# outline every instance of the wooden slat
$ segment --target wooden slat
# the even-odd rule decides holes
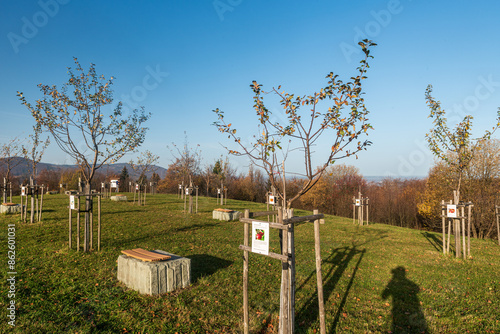
[[[277,209],[272,211],[268,211],[254,212],[250,212],[250,217],[254,218],[257,217],[271,215],[277,215],[278,213]]]
[[[268,255],[257,253],[252,252],[252,247],[243,245],[240,245],[239,248],[240,249],[242,250],[251,252],[255,254],[259,254],[265,256],[266,256],[286,262],[288,261],[288,256],[286,255],[277,254],[272,252],[269,252]]]
[[[288,219],[284,219],[283,221],[285,224],[289,224],[298,223],[306,221],[312,221],[325,218],[324,217],[324,214],[314,214],[316,215],[302,216],[293,217]]]
[[[136,248],[138,249],[128,250],[122,250],[121,252],[126,255],[132,257],[145,261],[151,262],[152,261],[160,261],[168,259],[172,258],[171,257],[171,256],[152,252],[144,250],[145,249]]]
[[[285,225],[277,223],[273,223],[265,221],[258,220],[247,218],[240,218],[239,221],[245,223],[249,224],[255,221],[256,222],[269,224],[270,227],[284,230],[288,230],[288,225]]]

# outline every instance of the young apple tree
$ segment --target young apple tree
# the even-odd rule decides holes
[[[259,130],[255,142],[248,144],[243,143],[232,123],[226,123],[223,110],[215,109],[218,119],[214,124],[218,130],[234,140],[239,149],[228,149],[229,153],[238,156],[247,156],[253,164],[264,169],[268,175],[271,185],[275,187],[278,196],[286,208],[291,208],[293,202],[313,188],[328,167],[336,161],[356,154],[370,145],[370,141],[361,139],[372,127],[368,122],[368,112],[363,98],[362,81],[367,78],[365,74],[369,67],[370,47],[377,45],[367,39],[359,43],[365,56],[357,70],[357,75],[345,83],[331,71],[327,76],[328,84],[319,91],[307,96],[299,96],[281,91],[281,85],[267,92],[254,80],[250,86],[254,93],[254,109],[258,118]],[[292,196],[287,197],[285,186],[285,171],[283,167],[289,152],[299,149],[302,153],[303,161],[303,171],[301,175],[304,180],[298,192]],[[272,112],[264,105],[264,96],[268,94],[276,96],[283,108],[287,119],[286,124],[281,124],[272,117]],[[314,145],[322,140],[329,141],[330,149],[326,152],[316,152],[320,157],[320,166],[316,168],[313,164]],[[324,104],[329,101],[328,109]],[[281,158],[277,153],[283,153]]]
[[[432,85],[428,85],[425,94],[426,102],[430,110],[429,118],[432,118],[434,126],[426,136],[429,148],[435,156],[446,163],[456,174],[457,179],[454,203],[458,204],[460,196],[460,190],[464,173],[471,163],[479,145],[484,141],[490,139],[492,135],[500,126],[500,108],[498,109],[496,123],[490,132],[487,130],[480,138],[472,138],[472,121],[473,117],[467,114],[462,121],[452,130],[448,126],[445,116],[445,112],[441,107],[440,102],[435,100],[432,95]]]
[[[92,209],[91,183],[96,171],[105,164],[116,162],[128,152],[133,151],[143,143],[147,129],[142,124],[150,118],[150,113],[145,113],[144,108],[132,110],[128,116],[124,115],[122,103],[118,102],[113,110],[110,106],[113,102],[113,92],[111,88],[114,78],[107,79],[102,75],[96,74],[95,65],[91,64],[86,73],[76,58],[74,58],[75,68],[68,67],[69,80],[60,89],[53,85],[38,84],[44,98],[38,100],[33,104],[29,103],[21,91],[17,94],[21,101],[30,111],[36,122],[50,133],[62,151],[74,159],[79,166],[85,182],[86,203],[85,222],[85,236],[84,251],[89,251],[89,231],[90,213]]]
[[[12,170],[18,166],[23,160],[19,156],[22,152],[21,144],[17,137],[10,140],[6,143],[0,146],[0,165],[5,172],[3,183],[3,203],[7,202],[7,184],[11,182],[11,176]]]
[[[219,109],[214,110],[218,118],[214,125],[236,143],[237,149],[228,149],[229,153],[238,156],[247,156],[253,164],[264,169],[282,204],[283,218],[288,218],[288,213],[293,203],[316,185],[329,165],[336,161],[356,154],[372,143],[362,138],[372,127],[368,122],[368,110],[364,103],[362,84],[369,66],[370,48],[376,44],[367,39],[359,43],[365,56],[357,69],[357,74],[345,82],[332,72],[327,75],[327,85],[311,95],[298,96],[282,91],[280,86],[265,92],[255,80],[250,86],[254,93],[254,108],[258,121],[258,132],[253,143],[245,143],[237,134],[237,130],[225,120],[224,113]],[[288,254],[292,255],[287,266],[290,268],[287,279],[282,279],[282,300],[288,300],[290,304],[280,308],[280,331],[284,328],[290,328],[293,333],[295,277],[294,252],[294,234],[292,228],[288,233]],[[303,163],[301,164],[303,181],[297,192],[287,197],[285,173],[285,162],[289,153],[301,152]],[[274,119],[271,111],[264,102],[264,95],[271,95],[278,99],[286,115],[286,121],[282,124]],[[327,142],[329,147],[327,151],[314,152],[315,146],[321,142]],[[313,158],[318,158],[321,163],[318,167],[313,166]],[[282,319],[288,319],[284,325]],[[290,316],[284,316],[288,311]]]
[[[42,133],[42,128],[40,123],[36,123],[33,127],[33,133],[29,135],[31,147],[26,147],[22,144],[22,151],[23,155],[27,162],[28,167],[31,171],[31,176],[34,182],[37,178],[37,165],[41,160],[46,149],[50,143],[49,136],[45,141],[41,141],[40,136]],[[41,148],[38,147],[41,145]]]

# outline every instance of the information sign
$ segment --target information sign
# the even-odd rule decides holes
[[[267,255],[269,254],[269,223],[253,221],[252,224],[252,252]]]

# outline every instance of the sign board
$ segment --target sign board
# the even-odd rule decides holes
[[[275,196],[271,195],[269,195],[268,199],[268,203],[272,205],[276,204],[275,203]]]
[[[136,184],[135,189],[138,190],[139,190],[139,184]]]
[[[71,195],[70,198],[70,208],[71,210],[75,210],[76,209],[75,202],[75,196]]]
[[[105,188],[105,183],[101,183],[101,188]]]
[[[457,218],[457,210],[456,205],[447,205],[447,217],[450,218]]]
[[[191,189],[192,188],[185,188],[185,193],[186,195],[190,195]]]
[[[217,190],[218,195],[219,193],[220,195],[221,190],[219,187]]]
[[[269,223],[253,221],[252,224],[252,252],[267,255],[269,254]]]
[[[110,187],[113,188],[118,188],[119,184],[119,180],[110,180]]]
[[[362,205],[361,204],[361,203],[360,199],[356,199],[355,201],[355,205],[358,206]]]
[[[182,189],[182,185],[180,183],[179,185],[179,189]]]
[[[21,187],[21,196],[26,196],[26,187],[22,186],[24,187]]]
[[[63,188],[63,186],[64,185],[60,184],[60,188]]]

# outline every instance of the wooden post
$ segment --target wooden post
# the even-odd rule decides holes
[[[467,252],[469,258],[471,256],[470,249],[470,243],[471,225],[471,213],[472,205],[470,202],[468,206],[467,205],[468,211],[468,219],[467,217],[468,224],[468,228],[467,226],[468,232],[468,239],[467,246],[468,249]]]
[[[90,249],[88,250],[92,250],[93,248],[93,197],[91,197],[92,204],[91,205],[91,209],[89,213],[90,222],[89,237]]]
[[[25,209],[24,219],[25,224],[27,220],[28,204],[28,195],[26,192],[25,206],[24,211]]]
[[[447,249],[447,253],[449,253],[450,249],[451,230],[452,219],[450,218],[446,219],[448,220],[448,236]]]
[[[186,204],[187,198],[185,194],[183,195],[184,197],[184,213],[186,213]]]
[[[22,191],[20,196],[21,206],[21,221],[23,221],[24,212],[23,201]],[[22,190],[22,186],[21,184],[21,188]]]
[[[33,180],[34,179],[30,178],[30,186],[29,190],[31,198],[30,197],[31,202],[30,215],[30,224],[33,224],[34,222],[34,198],[33,193],[34,189],[33,184],[34,186]]]
[[[192,191],[193,191],[192,187],[190,187],[189,194],[189,206],[188,211],[191,215],[193,212],[193,200]]]
[[[281,290],[282,302],[280,308],[280,323],[282,324],[279,331],[283,334],[289,334],[289,302],[288,298],[289,294],[289,286],[288,261],[282,261],[282,279]],[[288,233],[282,233],[283,237],[283,245],[282,254],[288,257]],[[283,208],[279,212],[278,222],[283,224]]]
[[[249,271],[248,273],[249,263],[249,253],[245,249],[244,253],[243,276],[243,302],[244,324],[243,323],[244,330],[244,334],[249,334],[249,317],[248,294],[248,279]],[[244,222],[244,245],[248,247],[249,241],[248,243],[249,235],[249,224]],[[247,218],[250,216],[249,209],[245,209],[244,213],[244,217]]]
[[[319,220],[315,220],[314,223],[315,252],[316,262],[316,273],[317,279],[318,299],[319,308],[320,328],[320,334],[326,334],[325,313],[324,306],[323,283],[322,279],[321,262],[320,243]],[[313,214],[317,214],[320,212],[314,209]]]
[[[73,248],[72,247],[72,210],[70,205],[69,207],[69,249]]]
[[[443,254],[446,254],[446,217],[445,219],[446,212],[445,207],[444,200],[442,200],[441,203],[442,224],[442,234]]]
[[[41,188],[42,190],[41,195],[40,208],[39,217],[38,219],[41,223],[42,219],[43,205],[43,197],[44,191],[44,187],[43,184]]]
[[[353,197],[353,226],[355,223],[355,207],[356,209],[355,202],[355,197]]]
[[[465,236],[466,232],[465,227],[465,209],[463,205],[460,210],[462,219],[461,217],[462,239],[462,246],[463,258],[465,259],[467,258],[466,245],[466,241]]]
[[[288,328],[290,333],[294,333],[295,309],[295,257],[294,234],[294,224],[288,224],[288,239],[289,269],[288,268],[289,276],[289,298],[289,324]],[[287,210],[287,218],[293,218],[293,209],[289,209],[291,210]]]
[[[81,250],[80,249],[80,198],[81,197],[77,196],[77,251]]]
[[[35,212],[36,219],[35,219],[38,223],[39,221],[39,209],[38,192],[39,188],[37,186],[36,188],[36,193],[35,197],[36,207],[36,214]]]
[[[102,196],[98,195],[98,251],[100,251],[101,235],[101,197]]]
[[[196,213],[198,213],[198,186],[196,186]]]
[[[367,200],[366,205],[366,220],[368,226],[369,223],[369,200],[367,197],[366,202]]]

